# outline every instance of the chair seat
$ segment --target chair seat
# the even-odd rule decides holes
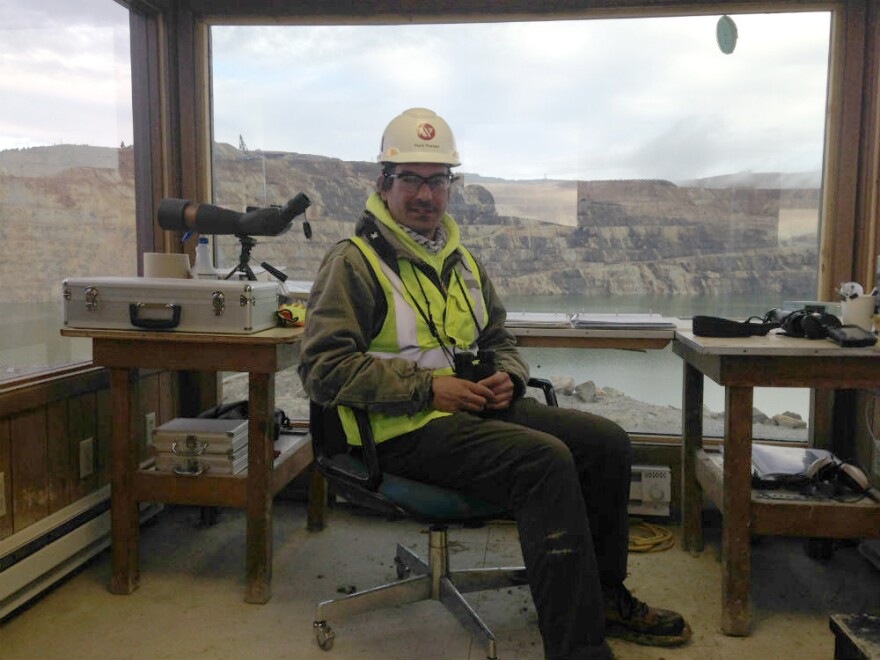
[[[382,481],[378,488],[377,492],[388,501],[411,515],[437,521],[456,521],[482,519],[507,515],[506,508],[462,493],[384,472]],[[369,473],[363,462],[358,458],[350,454],[337,454],[328,459],[330,463],[351,473],[365,476]]]

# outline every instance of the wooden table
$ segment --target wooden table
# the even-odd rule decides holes
[[[507,328],[516,338],[519,347],[590,348],[605,348],[629,350],[650,350],[663,349],[673,341],[674,330],[668,329],[646,330],[635,330],[608,328],[598,329],[544,327],[537,326],[508,326]]]
[[[109,368],[112,433],[110,452],[111,472],[112,573],[110,590],[118,594],[129,594],[138,587],[139,501],[245,508],[247,521],[246,542],[246,602],[266,603],[271,595],[272,555],[272,501],[275,494],[313,462],[310,436],[282,436],[274,446],[275,373],[297,363],[300,329],[274,328],[253,334],[240,335],[123,330],[62,329],[63,336],[92,338],[94,364]],[[185,476],[151,470],[139,470],[132,440],[138,420],[138,368],[204,371],[240,371],[249,373],[248,468],[236,475]],[[309,528],[321,528],[322,506],[310,497]],[[275,448],[282,453],[273,459]]]
[[[841,348],[829,341],[790,338],[778,334],[737,339],[695,337],[691,332],[677,331],[672,350],[684,360],[683,425],[683,543],[685,550],[703,550],[701,511],[703,492],[718,506],[722,514],[722,630],[729,635],[749,635],[750,623],[750,534],[838,538],[880,537],[880,506],[867,498],[851,505],[832,501],[769,499],[751,488],[751,448],[753,387],[791,387],[829,389],[874,388],[880,386],[880,348]],[[702,447],[703,375],[725,387],[725,438],[722,464]]]

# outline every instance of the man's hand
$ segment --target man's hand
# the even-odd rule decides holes
[[[479,383],[475,383],[452,376],[435,376],[432,381],[433,398],[432,404],[435,409],[446,412],[479,412],[491,404],[495,397],[493,391],[483,383],[492,380],[497,374]]]
[[[514,391],[514,384],[508,373],[499,371],[477,383],[483,385],[491,390],[492,396],[487,404],[487,408],[493,410],[501,410],[507,408],[512,402]]]

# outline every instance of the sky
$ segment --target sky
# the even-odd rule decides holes
[[[111,146],[132,142],[130,59],[127,10],[111,0],[0,0],[0,114],[0,150],[58,144],[83,144]]]
[[[578,179],[662,178],[680,180],[742,172],[807,172],[821,169],[829,25],[828,13],[734,15],[740,37],[733,55],[722,54],[715,39],[718,16],[426,26],[219,26],[212,29],[215,140],[238,146],[240,136],[251,150],[286,151],[373,162],[385,124],[408,106],[433,108],[453,126],[465,171],[513,179],[557,178]],[[0,95],[0,149],[66,143],[117,146],[131,141],[127,12],[111,0],[0,0]]]

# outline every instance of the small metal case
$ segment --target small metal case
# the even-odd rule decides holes
[[[248,457],[248,420],[231,419],[176,418],[154,429],[151,444],[156,460],[156,469],[160,471],[171,471],[183,476],[198,476],[207,472],[215,474],[236,474],[247,467]]]
[[[63,280],[63,326],[73,328],[142,330],[243,334],[250,334],[275,326],[278,303],[277,283],[234,280],[201,280],[166,278],[114,277],[76,277]]]

